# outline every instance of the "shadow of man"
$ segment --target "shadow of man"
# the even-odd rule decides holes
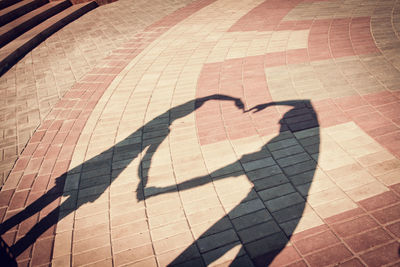
[[[191,260],[202,255],[203,261],[194,261],[193,265],[209,265],[217,260],[234,247],[241,245],[241,249],[231,265],[238,266],[248,266],[254,264],[260,266],[268,266],[280,252],[284,249],[297,226],[302,216],[305,207],[306,197],[317,167],[320,139],[317,116],[310,101],[306,100],[300,101],[290,101],[274,102],[258,105],[247,111],[258,112],[270,106],[291,106],[290,110],[284,114],[280,122],[280,134],[273,138],[256,152],[243,155],[238,161],[223,167],[205,176],[197,177],[181,183],[162,188],[148,188],[153,194],[145,198],[176,191],[183,191],[225,178],[241,176],[245,173],[247,177],[253,184],[264,185],[259,187],[254,186],[247,196],[236,206],[207,230],[169,265],[173,266]],[[219,176],[218,173],[229,173],[231,165],[247,163],[263,153],[271,156],[264,158],[264,165],[269,167],[270,173],[265,173],[259,177],[242,166],[244,172],[234,173]],[[312,144],[307,150],[300,144],[292,133],[313,128]],[[219,239],[229,236],[228,245]],[[262,204],[257,206],[255,199],[260,199]],[[250,256],[251,260],[243,254]]]
[[[34,201],[21,211],[9,218],[4,220],[0,226],[0,236],[15,227],[19,225],[31,217],[40,213],[40,220],[36,223],[12,245],[8,245],[0,238],[0,261],[9,265],[15,265],[15,259],[34,243],[41,235],[50,230],[50,234],[54,234],[54,229],[49,229],[57,224],[57,222],[86,203],[93,202],[98,199],[127,166],[147,148],[146,152],[142,158],[142,162],[146,160],[151,162],[152,156],[154,153],[169,134],[171,124],[176,120],[186,116],[193,112],[207,102],[212,100],[219,101],[232,101],[238,109],[244,109],[244,105],[240,99],[221,94],[217,94],[189,101],[173,108],[158,116],[115,145],[57,178],[54,186],[43,195]],[[85,173],[83,172],[97,171],[93,177],[85,178],[81,176],[75,181],[77,186],[74,190],[64,192],[65,181],[68,173]],[[156,141],[143,145],[142,135],[148,128],[155,128],[160,134]],[[128,150],[127,157],[119,163],[120,165],[117,170],[112,170],[113,158],[121,149]],[[147,182],[147,175],[143,175],[138,186],[137,195],[137,199],[143,199],[143,191],[141,188],[145,187]],[[47,208],[62,195],[66,199],[57,207],[43,214],[43,210]],[[78,190],[86,190],[87,195],[83,198],[78,200]],[[97,169],[99,165],[107,165],[108,169],[103,173],[99,173]],[[137,140],[137,142],[132,144],[131,140]],[[129,145],[124,146],[125,142]]]

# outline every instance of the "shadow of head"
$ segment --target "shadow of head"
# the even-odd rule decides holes
[[[52,210],[43,218],[32,227],[26,235],[8,249],[1,252],[4,257],[9,258],[12,265],[12,255],[18,256],[37,240],[39,236],[61,219],[87,202],[93,202],[101,196],[128,165],[142,153],[140,167],[145,160],[150,167],[153,155],[170,132],[170,125],[176,120],[186,116],[201,107],[210,100],[223,101],[232,101],[236,108],[245,112],[260,112],[268,107],[282,105],[293,107],[283,115],[280,121],[281,127],[280,132],[288,129],[293,132],[312,127],[318,125],[315,113],[309,101],[292,101],[274,102],[258,105],[246,111],[243,102],[238,98],[217,94],[192,100],[171,109],[160,115],[131,134],[125,139],[94,157],[55,179],[51,189],[24,209],[2,223],[0,229],[3,233],[39,212],[62,196],[67,196],[61,205]],[[175,184],[170,187],[162,188],[157,188],[154,194],[144,196],[143,191],[147,182],[147,175],[139,175],[140,181],[136,191],[138,201],[170,191],[176,191],[179,186]],[[161,134],[152,142],[145,143],[142,138],[144,128],[156,126],[157,131],[161,129]],[[212,174],[205,177],[192,178],[200,183],[191,183],[187,186],[181,186],[186,190],[198,185],[210,182]],[[115,157],[119,150],[126,152],[126,158],[121,158],[118,164],[118,168],[113,168]],[[71,177],[68,186],[72,186],[69,190],[65,189],[65,182]],[[128,139],[138,139],[137,143],[132,144]],[[105,168],[98,169],[98,166],[106,164]],[[93,171],[90,177],[85,171]],[[220,176],[219,179],[224,178],[229,176]],[[222,170],[228,166],[221,166]],[[10,251],[14,253],[4,253]]]
[[[193,256],[195,250],[199,245],[201,248],[197,255],[207,254],[203,259],[205,266],[214,263],[226,253],[236,246],[241,246],[241,250],[231,264],[243,265],[243,254],[247,254],[257,266],[268,266],[286,246],[302,219],[308,194],[317,166],[320,140],[317,115],[309,100],[295,100],[289,101],[271,102],[257,105],[243,112],[250,113],[257,113],[272,107],[276,107],[281,115],[279,133],[262,146],[259,151],[245,154],[235,162],[226,166],[222,166],[208,175],[193,178],[179,184],[161,188],[152,188],[146,198],[170,192],[188,190],[209,183],[217,184],[219,179],[228,179],[245,175],[250,182],[252,187],[247,196],[238,200],[240,203],[233,207],[228,205],[225,209],[226,215],[218,219],[206,230],[184,251],[172,261],[171,266],[183,263]],[[222,196],[226,194],[231,196],[235,194],[235,185],[231,184],[232,188],[219,188],[218,194]],[[216,249],[212,243],[206,243],[208,239],[219,239],[222,246]],[[231,172],[231,168],[234,164],[241,165],[242,171]],[[225,244],[223,240],[229,231],[230,240],[236,240]],[[259,117],[268,120],[268,115]],[[302,138],[309,138],[304,144]],[[266,125],[272,124],[272,118]],[[298,134],[301,130],[309,130]],[[258,162],[251,166],[252,162]]]
[[[265,152],[267,148],[267,144],[282,139],[280,133],[288,131],[293,133],[299,131],[319,126],[318,119],[310,101],[308,100],[297,100],[273,102],[266,103],[257,105],[247,110],[244,109],[244,104],[239,100],[235,100],[235,104],[238,109],[242,109],[244,113],[257,113],[271,107],[279,108],[280,112],[283,114],[279,121],[280,127],[278,136],[274,138],[269,142],[260,148],[260,150],[256,152],[244,155],[242,157],[238,162],[241,163],[250,159],[259,157],[259,153]],[[199,186],[210,181],[209,176],[205,176],[203,177],[196,177],[189,181],[193,183],[186,182],[165,187],[150,187],[142,186],[146,193],[144,195],[143,191],[138,192],[138,199],[141,200],[162,194],[174,192],[181,190],[186,190],[192,188],[196,185]],[[198,108],[208,100],[213,99],[214,96],[205,98],[196,101]],[[214,172],[224,172],[224,169],[229,169],[230,165],[226,166],[221,166],[221,168]],[[319,146],[319,135],[317,129],[315,138],[317,147]],[[210,177],[218,177],[217,179],[225,178],[225,176],[217,175],[213,172]],[[267,125],[273,122],[271,120],[266,123]]]

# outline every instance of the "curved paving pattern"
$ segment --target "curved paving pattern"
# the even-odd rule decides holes
[[[2,238],[19,264],[46,265],[141,265],[145,266],[188,265],[274,265],[325,266],[341,264],[351,266],[399,265],[400,133],[399,112],[398,25],[399,1],[259,1],[204,0],[188,5],[147,28],[103,60],[64,95],[33,135],[1,192]]]
[[[0,91],[2,107],[0,111],[1,120],[0,127],[1,132],[0,153],[0,185],[4,183],[17,158],[25,147],[30,138],[39,125],[46,117],[49,112],[64,94],[89,71],[94,68],[101,59],[109,55],[111,51],[118,48],[125,42],[133,38],[135,34],[142,31],[148,26],[174,11],[193,1],[184,0],[152,1],[150,5],[149,1],[137,0],[122,0],[108,5],[99,7],[77,20],[71,23],[50,37],[28,54],[18,63],[0,78]]]

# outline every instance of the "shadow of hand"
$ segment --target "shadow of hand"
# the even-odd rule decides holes
[[[143,201],[145,198],[149,199],[147,198],[153,197],[158,195],[167,193],[171,192],[175,192],[178,191],[176,185],[169,185],[171,186],[161,187],[149,186],[144,189],[144,192],[139,191],[139,190],[135,193],[137,193],[137,198],[139,201]]]
[[[244,110],[242,111],[246,110],[244,108],[244,104],[241,99],[236,99],[235,102],[235,106],[239,109]]]
[[[271,103],[265,103],[267,104],[262,104],[255,106],[252,108],[248,110],[247,110],[243,112],[248,112],[253,111],[253,113],[256,113],[268,107],[269,106],[271,106]]]

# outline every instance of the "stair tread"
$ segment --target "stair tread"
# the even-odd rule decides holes
[[[4,9],[8,7],[17,3],[18,2],[22,0],[1,0],[0,3],[0,10]]]
[[[63,4],[64,2],[68,2],[68,0],[62,0],[64,1],[51,2],[44,5],[20,17],[12,21],[1,27],[0,28],[0,36],[16,27],[17,26],[40,14],[50,9],[55,6]]]
[[[38,1],[36,0],[25,0],[18,2],[13,5],[10,6],[1,10],[0,11],[0,16],[2,16],[8,13],[25,5],[27,5],[33,2]]]
[[[35,36],[41,33],[50,26],[59,21],[63,19],[72,13],[87,5],[93,4],[93,1],[84,3],[73,5],[69,7],[57,14],[51,17],[18,37],[0,49],[0,62],[2,61],[9,55]]]

